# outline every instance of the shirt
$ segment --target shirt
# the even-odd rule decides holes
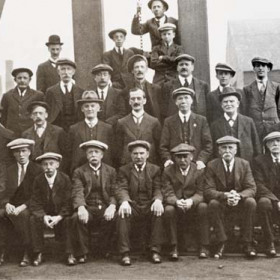
[[[85,121],[88,126],[88,127],[92,128],[98,123],[98,119],[96,118],[92,120],[91,121],[86,118],[85,117]]]
[[[109,88],[109,85],[108,85],[103,89],[97,88],[97,92],[100,99],[101,99],[105,100],[107,96]],[[101,91],[103,91],[103,99],[102,96],[102,95]]]
[[[185,113],[185,115],[180,112],[182,111],[179,111],[179,116],[180,118],[182,123],[184,123],[184,121],[188,122],[191,112],[190,110],[186,115]],[[187,120],[184,120],[184,116],[185,118]]]
[[[227,121],[228,121],[230,126],[233,127],[234,123],[236,120],[238,115],[237,112],[231,117],[230,117],[225,113],[224,112],[224,116],[226,120]]]
[[[134,119],[135,124],[140,124],[142,121],[144,113],[145,113],[143,109],[139,112],[137,112],[133,110],[132,111],[133,121]]]
[[[189,165],[186,170],[184,170],[180,168],[180,170],[183,176],[187,176],[190,168],[190,165]]]
[[[272,159],[275,164],[276,162],[280,163],[280,156],[278,157],[277,157],[272,154],[271,155]]]
[[[178,77],[179,77],[180,82],[183,87],[185,83],[186,78],[188,82],[188,85],[191,85],[193,77],[194,76],[190,75],[187,77],[183,77],[179,75]]]
[[[259,91],[261,90],[264,85],[265,89],[267,84],[268,79],[266,78],[265,78],[262,80],[257,79],[257,84]]]
[[[19,88],[17,86],[17,91],[18,89],[19,96],[24,97],[25,94],[27,90],[26,88],[25,90],[21,92]]]
[[[124,48],[123,47],[115,47],[116,52],[119,53],[119,48],[121,53],[123,56]]]
[[[22,165],[18,163],[17,162],[18,168],[18,186],[19,186],[21,182],[20,181],[22,169]],[[26,174],[27,166],[28,168],[29,160],[27,163],[23,165],[24,173],[25,174]]]
[[[52,59],[54,58],[49,58],[49,60],[51,63],[51,65],[55,68],[56,68],[56,64],[57,60]]]
[[[60,87],[63,93],[66,94],[66,91],[65,86],[67,86],[68,92],[71,92],[73,86],[73,82],[71,81],[67,84],[65,84],[65,83],[61,81],[60,83]]]
[[[229,164],[229,171],[232,172],[234,166],[235,160],[234,158]],[[225,159],[222,159],[224,166],[226,171],[228,171],[227,163],[223,160]]]
[[[144,169],[146,165],[146,161],[141,167],[141,170],[135,163],[134,165],[137,172],[141,172],[140,171],[142,172]]]
[[[57,175],[57,170],[55,170],[55,172],[53,176],[52,177],[48,177],[45,173],[45,177],[48,183],[50,188],[52,189],[54,184],[55,179]]]
[[[229,87],[230,87],[230,84],[229,84],[225,86],[224,87],[220,85],[219,84],[219,89],[221,93],[223,92],[224,88]]]
[[[165,15],[163,16],[159,19],[155,18],[155,21],[160,25],[158,26],[162,26],[166,21],[166,16]]]
[[[47,122],[46,122],[41,126],[39,126],[35,124],[34,127],[34,129],[39,137],[41,137],[43,134],[46,128],[47,124]]]
[[[99,176],[100,174],[101,163],[96,167],[92,166],[94,165],[89,164],[91,169],[93,170],[95,175]]]

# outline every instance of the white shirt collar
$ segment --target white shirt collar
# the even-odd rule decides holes
[[[146,165],[146,161],[141,167],[141,170],[139,170],[138,166],[135,164],[134,163],[135,168],[138,172],[141,171],[143,171]]]
[[[56,64],[56,63],[59,58],[55,60],[51,57],[50,56],[49,60],[51,63]]]
[[[186,170],[182,170],[180,167],[181,174],[184,176],[187,176],[190,168],[190,165],[189,165]]]
[[[18,187],[20,184],[20,180],[22,168],[22,165],[17,162],[18,170]],[[28,168],[29,161],[27,161],[27,163],[23,165],[24,173],[25,174],[26,174],[27,166]]]
[[[94,170],[95,172],[99,171],[101,167],[101,163],[98,163],[100,164],[96,167],[95,167],[89,163],[90,168]]]
[[[276,162],[277,158],[280,163],[280,156],[279,158],[275,157],[271,152],[271,155],[273,162]]]
[[[53,176],[52,177],[48,177],[45,173],[45,177],[48,183],[50,188],[53,188],[53,186],[55,179],[57,175],[57,170],[55,170],[55,172]]]
[[[143,108],[142,110],[141,110],[138,112],[137,112],[133,110],[132,111],[132,115],[138,118],[143,117],[143,116],[145,112]]]
[[[228,121],[231,119],[234,121],[237,119],[238,113],[237,112],[231,117],[229,117],[225,112],[224,115],[225,119]]]
[[[98,118],[96,118],[92,120],[91,121],[86,118],[85,117],[85,121],[87,125],[91,128],[95,126],[98,122]]]
[[[124,47],[116,47],[115,45],[114,49],[115,49],[118,54],[119,52],[119,48],[121,50],[121,54],[125,53],[124,52]]]
[[[229,87],[230,87],[230,84],[229,84],[224,87],[220,85],[218,86],[220,87],[218,87],[221,93],[222,93],[224,88]]]
[[[19,88],[17,87],[18,92],[20,96],[24,96],[26,94],[27,88],[23,91],[21,92]]]
[[[229,163],[229,167],[231,173],[232,172],[234,165],[235,161],[234,157],[233,160]],[[226,171],[227,171],[227,164],[223,158],[222,160]]]
[[[60,87],[63,93],[65,94],[66,93],[65,84],[67,87],[69,92],[71,92],[74,82],[73,84],[73,80],[70,81],[70,82],[66,84],[62,81],[60,81]]]
[[[179,75],[178,75],[181,85],[184,86],[185,82],[186,79],[187,79],[189,86],[192,82],[193,76],[192,74],[190,75],[189,76],[185,78],[186,77],[183,77]]]
[[[155,18],[155,21],[159,22],[159,24],[160,26],[164,24],[166,20],[166,15],[163,16],[159,19]]]
[[[41,126],[37,126],[39,125],[34,124],[34,128],[35,132],[38,128],[43,128],[41,129],[45,130],[47,126],[47,121]]]
[[[191,114],[191,111],[190,111],[186,114],[185,115],[181,113],[183,112],[179,111],[178,114],[179,112],[179,116],[183,124],[184,120],[184,117],[186,117],[186,121],[187,123]]]
[[[108,94],[109,87],[109,83],[105,88],[101,89],[97,87],[97,92],[99,96],[100,99],[102,99],[102,96],[101,91],[103,91],[103,95],[104,99],[105,100]]]
[[[256,80],[258,84],[262,84],[266,85],[268,80],[268,79],[266,76],[265,78],[261,79],[263,80],[257,79]]]

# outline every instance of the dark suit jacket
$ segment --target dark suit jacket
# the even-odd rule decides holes
[[[98,120],[97,127],[97,135],[96,139],[88,139],[86,133],[86,127],[87,125],[84,120],[76,124],[71,126],[69,130],[68,141],[70,142],[66,146],[70,148],[69,154],[71,155],[69,157],[71,161],[71,171],[87,162],[85,151],[80,148],[79,149],[79,145],[84,142],[91,140],[98,140],[107,144],[109,148],[105,153],[103,159],[104,162],[111,165],[112,163],[112,156],[113,158],[112,150],[114,139],[112,128],[112,126],[108,124]]]
[[[14,158],[11,151],[10,150],[6,145],[15,138],[14,133],[13,131],[7,129],[3,126],[0,123],[0,162],[4,164],[7,167],[11,165],[14,162]]]
[[[129,84],[133,81],[133,76],[132,74],[128,72],[127,63],[130,57],[134,55],[133,51],[129,49],[123,49],[123,53],[122,57],[116,52],[115,48],[112,50],[108,51],[103,54],[103,63],[110,65],[113,69],[113,71],[111,79],[113,83],[118,83],[118,85],[123,86]]]
[[[170,116],[174,114],[178,111],[178,109],[172,97],[172,92],[176,89],[182,87],[181,83],[178,77],[177,78],[170,81],[162,85],[162,96],[161,109],[164,118]],[[192,108],[193,112],[200,115],[206,116],[207,112],[207,95],[209,92],[209,85],[205,82],[194,77],[192,83],[194,88],[195,94],[195,96]]]
[[[16,163],[7,168],[7,174],[6,189],[1,200],[1,207],[4,208],[7,203],[10,203],[17,207],[23,204],[29,205],[30,198],[32,193],[32,188],[35,177],[40,174],[42,170],[40,166],[30,161],[27,167],[26,173],[22,182],[18,187],[18,167]]]
[[[87,198],[90,193],[92,186],[92,172],[93,172],[88,163],[87,163],[76,169],[73,175],[73,180],[72,199],[74,210],[81,206],[87,206],[86,202]],[[109,206],[111,204],[116,204],[115,194],[116,182],[116,172],[114,168],[104,163],[102,163],[100,171],[101,175],[102,192],[103,196],[103,202]]]
[[[59,171],[58,170],[54,183],[52,190],[52,199],[54,204],[55,210],[56,215],[60,215],[63,217],[71,215],[71,193],[72,189],[71,182],[70,178],[65,174]],[[33,191],[30,202],[30,210],[32,215],[36,216],[40,218],[51,213],[47,213],[50,193],[50,188],[44,173],[39,174],[34,180],[33,187]]]
[[[197,149],[194,153],[194,161],[202,161],[206,164],[210,158],[212,154],[212,140],[208,124],[206,118],[197,114],[191,113],[189,120],[190,129],[190,133],[189,138],[190,140],[188,144],[193,146]],[[171,155],[170,150],[179,144],[183,143],[183,138],[181,125],[181,121],[178,113],[170,117],[165,120],[161,136],[160,147],[160,152],[163,163],[164,162],[169,159],[171,159]]]
[[[117,178],[117,186],[116,197],[119,204],[125,201],[128,201],[135,204],[138,199],[138,183],[137,172],[132,162],[126,165],[120,167]],[[160,168],[157,166],[148,162],[147,162],[145,167],[144,172],[146,172],[146,185],[148,192],[149,197],[152,203],[156,199],[163,200],[161,189],[162,186],[161,181],[161,175]]]
[[[140,35],[148,33],[150,34],[151,43],[152,47],[153,47],[160,44],[161,42],[161,38],[160,34],[158,30],[158,26],[155,20],[155,18],[150,19],[141,25],[137,17],[134,17],[132,22],[131,29],[131,33],[135,35]],[[180,39],[179,35],[180,33],[178,29],[178,20],[171,17],[166,16],[165,23],[170,23],[175,24],[177,28],[176,29],[175,43],[180,45]]]
[[[207,202],[213,199],[223,201],[227,199],[223,192],[231,191],[226,188],[226,181],[224,167],[221,157],[217,159],[215,159],[208,163],[205,174],[204,185],[204,196]],[[240,194],[242,198],[254,197],[256,192],[256,185],[252,173],[249,162],[241,158],[235,157],[234,174],[235,190]]]
[[[49,59],[46,62],[39,64],[36,74],[36,86],[37,90],[42,91],[40,92],[46,93],[47,89],[60,81],[60,77],[59,76],[56,68],[52,66],[52,65]]]
[[[202,170],[198,170],[195,164],[191,162],[189,171],[184,182],[184,177],[181,172],[179,168],[176,164],[171,165],[164,169],[162,176],[163,190],[164,200],[166,204],[172,205],[176,205],[176,201],[182,199],[186,199],[190,198],[193,200],[194,206],[198,205],[199,203],[203,201],[203,192],[202,188],[203,172]]]
[[[268,154],[259,155],[258,157],[254,158],[252,166],[253,173],[257,187],[257,198],[265,197],[273,201],[278,202],[280,197],[278,197],[274,194],[275,190],[279,187],[275,181],[275,178],[279,177],[279,173],[275,170],[273,161],[271,156],[270,153]]]
[[[237,118],[238,128],[238,138],[241,142],[239,145],[238,156],[246,160],[250,161],[256,156],[261,153],[261,147],[258,134],[253,120],[250,118],[240,114],[239,113]],[[213,122],[210,128],[212,136],[213,142],[216,143],[216,140],[227,135],[226,125],[226,121],[223,115],[222,117]],[[218,149],[214,143],[214,156],[219,157],[218,153]]]
[[[39,101],[37,100],[44,101],[44,96],[42,92],[36,91],[30,88],[28,88],[24,96],[20,98],[17,87],[4,94],[2,99],[1,104],[3,108],[2,115],[2,122],[4,126],[8,129],[12,130],[15,134],[16,137],[20,137],[23,131],[32,126],[33,122],[30,117],[30,115],[26,108],[34,101]]]
[[[148,141],[151,145],[149,160],[153,163],[159,163],[159,151],[158,151],[160,139],[161,131],[161,126],[158,119],[155,118],[146,113],[145,112],[140,126],[137,126],[134,121],[132,114],[130,114],[123,118],[118,121],[116,129],[117,147],[118,155],[118,159],[120,159],[120,165],[123,165],[131,161],[131,156],[127,149],[127,145],[131,142],[137,140],[143,140]]]

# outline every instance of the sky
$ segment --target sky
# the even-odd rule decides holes
[[[74,58],[71,0],[6,0],[0,23],[0,74],[2,78],[2,92],[6,90],[5,85],[5,60],[14,60],[14,67],[24,66],[32,69],[35,74],[37,65],[47,59],[49,55],[45,44],[50,34],[59,34],[64,44],[61,56],[65,57]],[[231,20],[280,18],[280,0],[207,0],[208,12],[209,45],[210,55],[211,81],[211,87],[214,88],[218,85],[215,76],[214,67],[216,63],[225,61],[226,56],[227,22]],[[136,10],[137,0],[103,0],[105,24],[105,49],[107,50],[113,47],[112,42],[107,35],[110,30],[119,27],[123,27],[127,29],[128,33],[126,46],[140,46],[140,41],[139,36],[135,36],[130,33],[130,27],[132,18]],[[143,21],[152,17],[152,13],[147,7],[148,0],[140,0],[142,7]],[[167,15],[177,17],[177,4],[175,0],[169,0],[170,6]],[[149,35],[144,36],[144,49],[150,49]],[[31,86],[35,87],[35,78],[34,76]]]

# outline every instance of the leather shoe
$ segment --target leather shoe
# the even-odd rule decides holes
[[[247,243],[244,248],[244,250],[246,257],[250,258],[251,259],[255,258],[257,255],[257,253],[255,249],[252,245],[251,243]]]
[[[72,255],[74,254],[69,254],[67,260],[67,265],[69,266],[73,266],[77,264],[76,258]]]
[[[217,259],[221,259],[223,257],[223,253],[225,248],[225,244],[223,243],[219,243],[217,247],[217,249],[214,255],[214,258]]]
[[[79,264],[83,264],[86,263],[87,257],[88,256],[85,255],[78,257],[78,262]]]
[[[208,258],[209,254],[209,252],[208,248],[204,247],[206,246],[201,246],[199,253],[199,257],[200,259],[204,259]]]
[[[276,257],[277,253],[275,247],[274,242],[273,242],[269,244],[267,248],[267,251],[266,252],[269,257]]]
[[[170,253],[170,260],[173,261],[178,261],[179,257],[178,258],[178,253],[177,246],[174,246]]]
[[[130,266],[131,265],[131,261],[130,257],[128,253],[127,253],[123,254],[123,255],[121,259],[121,264],[124,266]]]
[[[30,259],[28,255],[29,254],[25,252],[22,260],[19,265],[21,267],[25,267],[30,265]]]
[[[33,265],[35,266],[39,266],[42,262],[42,253],[37,253],[37,254],[33,261]]]
[[[156,252],[152,252],[152,262],[156,264],[162,263],[161,262],[161,258],[160,254]]]

